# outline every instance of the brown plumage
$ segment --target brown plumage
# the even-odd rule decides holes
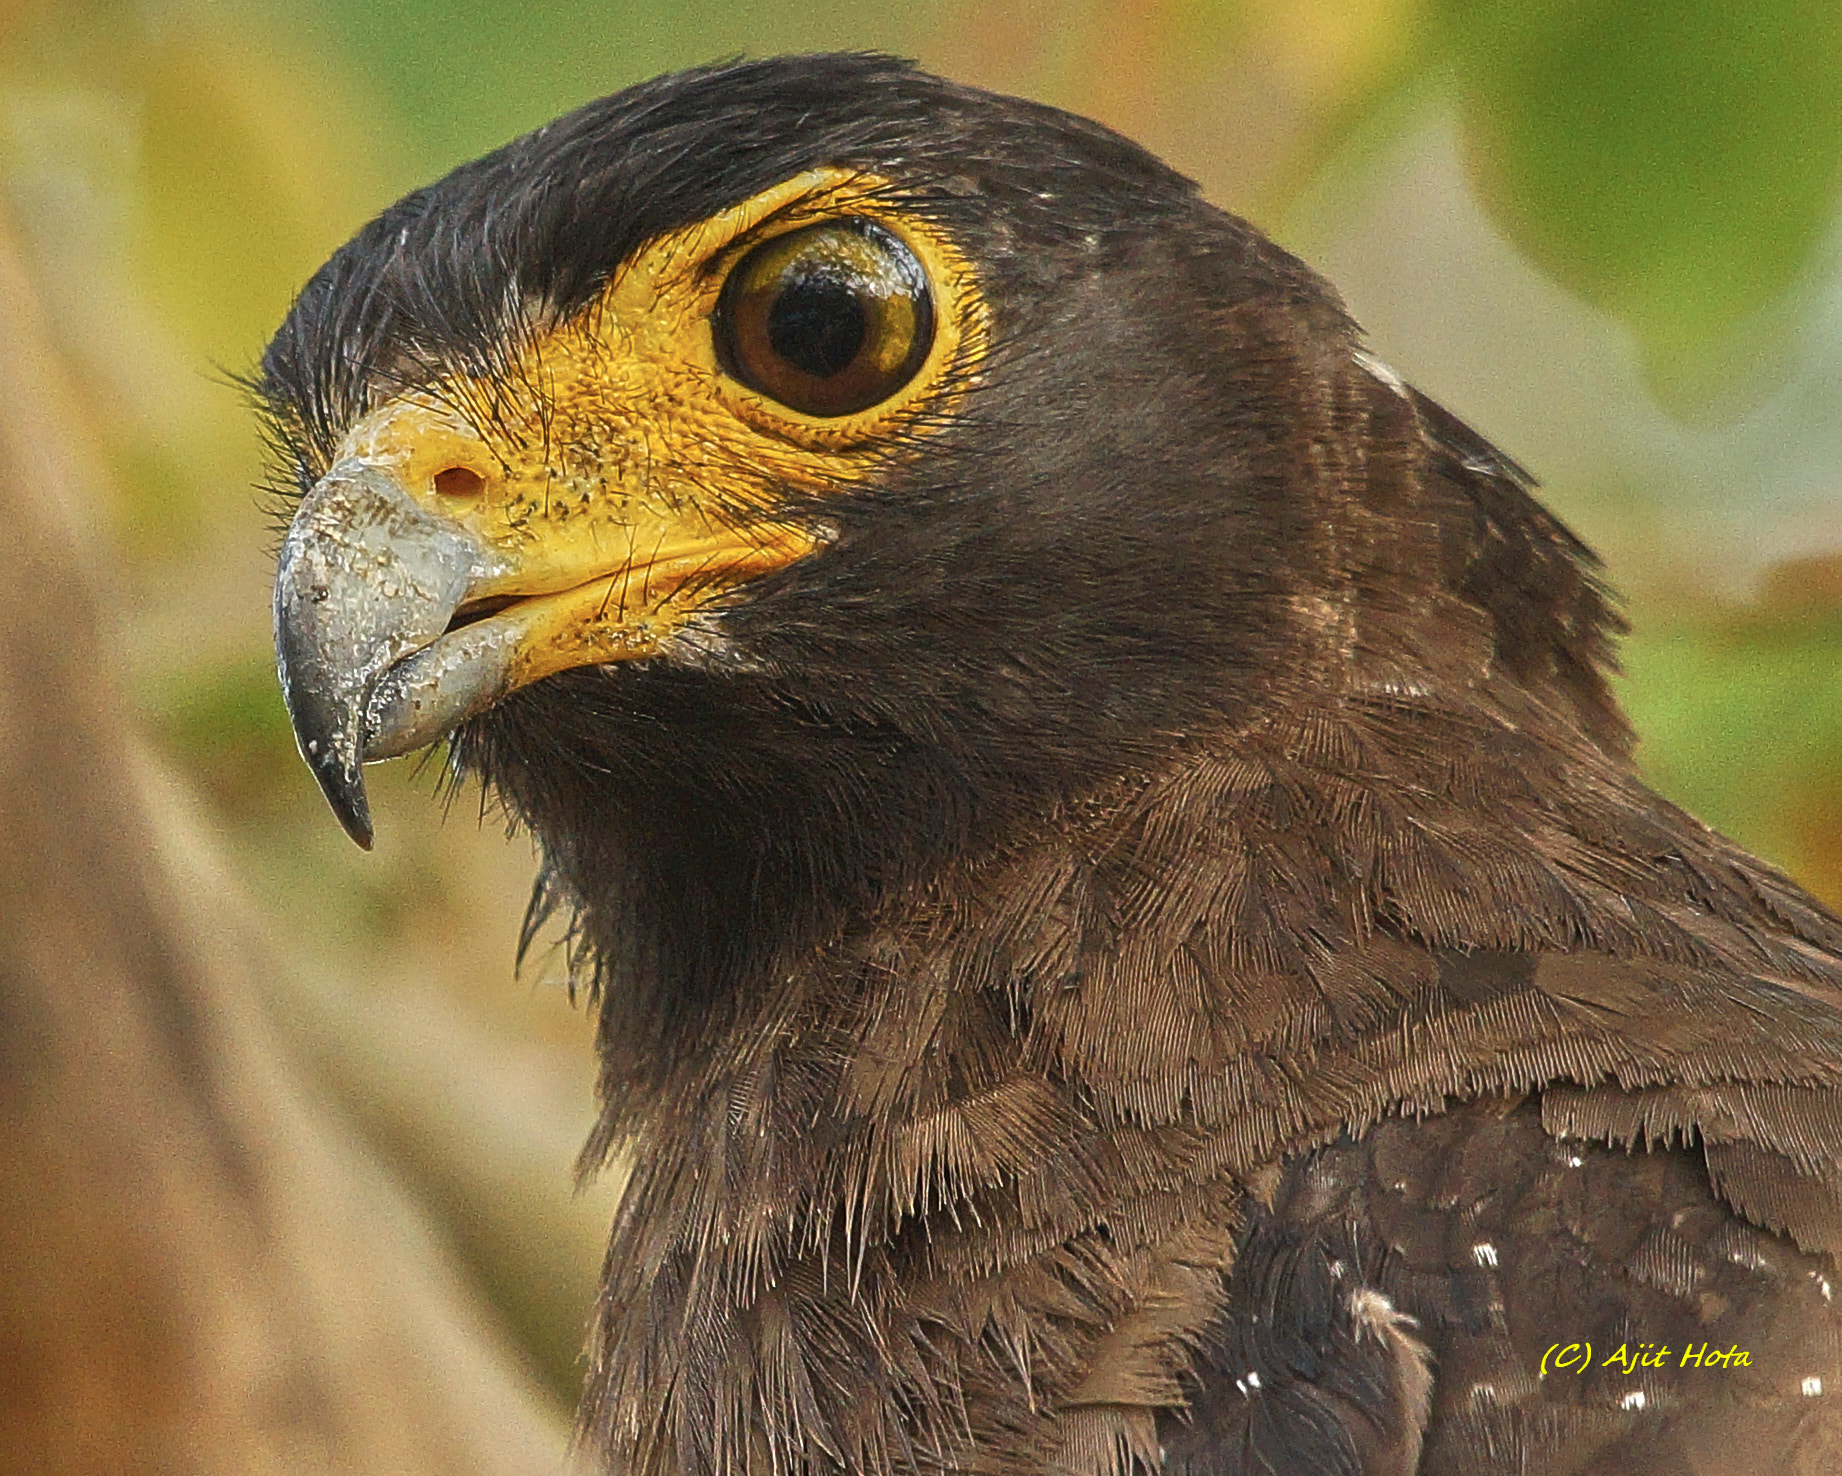
[[[1129,143],[1067,115],[954,87],[874,57],[753,62],[666,79],[582,110],[387,211],[311,283],[266,359],[263,388],[304,492],[277,586],[283,675],[305,751],[352,832],[369,839],[357,763],[455,729],[456,754],[537,834],[547,861],[533,917],[565,909],[600,1008],[605,1112],[588,1158],[626,1144],[634,1169],[605,1266],[581,1426],[610,1468],[647,1476],[837,1471],[1470,1473],[1825,1472],[1841,1468],[1842,925],[1794,885],[1645,789],[1605,679],[1615,625],[1589,554],[1533,500],[1525,474],[1371,358],[1326,286]],[[816,219],[830,262],[888,252],[924,306],[891,319],[855,286],[843,339],[798,339],[834,287],[786,286],[751,339],[724,274],[767,274]],[[886,402],[798,397],[887,320],[908,335],[862,373]],[[605,643],[564,661],[541,599],[614,570],[566,640]],[[709,555],[686,584],[634,552],[656,493],[660,548],[748,548]],[[576,563],[564,516],[615,518],[624,546]]]

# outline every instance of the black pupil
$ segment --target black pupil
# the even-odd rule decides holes
[[[827,379],[847,369],[862,351],[869,328],[862,302],[855,287],[826,274],[794,280],[778,294],[768,312],[767,337],[774,352],[805,374]]]

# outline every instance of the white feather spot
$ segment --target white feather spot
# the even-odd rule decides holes
[[[1409,699],[1422,698],[1432,695],[1435,689],[1431,684],[1392,677],[1378,682],[1365,684],[1365,690],[1374,692],[1384,696]],[[1399,1181],[1392,1186],[1396,1192],[1405,1192],[1407,1186],[1405,1181]]]
[[[1583,1166],[1584,1160],[1582,1156],[1575,1154],[1568,1154],[1565,1161],[1568,1167],[1573,1168],[1578,1168]]]
[[[1823,1380],[1815,1375],[1803,1378],[1801,1385],[1801,1393],[1807,1397],[1822,1395],[1824,1387]]]
[[[1358,1340],[1371,1334],[1379,1339],[1400,1339],[1418,1325],[1416,1319],[1398,1309],[1386,1295],[1372,1287],[1359,1285],[1348,1294],[1347,1305]]]
[[[1620,1402],[1620,1408],[1627,1410],[1641,1410],[1647,1405],[1647,1396],[1643,1390],[1634,1390],[1624,1395]]]
[[[1377,356],[1365,349],[1358,349],[1353,354],[1354,362],[1391,391],[1404,397],[1407,393],[1407,386],[1395,370]]]
[[[1245,1382],[1247,1387],[1256,1390],[1262,1388],[1262,1383],[1257,1370],[1251,1370],[1247,1373]]]
[[[1817,1280],[1821,1296],[1826,1303],[1831,1301],[1833,1296],[1833,1286],[1827,1278],[1818,1276]]]
[[[1472,1252],[1475,1262],[1481,1266],[1496,1267],[1499,1263],[1498,1255],[1495,1246],[1488,1242],[1479,1242],[1472,1247]]]

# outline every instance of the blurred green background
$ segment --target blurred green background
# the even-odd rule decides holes
[[[1830,1],[1597,0],[928,0],[907,4],[717,0],[294,0],[0,2],[0,181],[6,212],[115,474],[112,505],[76,511],[106,531],[127,688],[154,742],[194,787],[202,813],[307,982],[277,986],[271,1006],[320,1079],[422,1201],[526,1362],[565,1405],[613,1185],[570,1199],[569,1157],[590,1121],[590,1022],[568,1001],[560,955],[541,949],[515,982],[511,962],[532,854],[467,792],[438,803],[431,769],[400,762],[373,773],[380,845],[365,856],[345,842],[295,755],[272,675],[267,592],[272,544],[255,422],[237,388],[306,275],[360,223],[406,189],[579,102],[663,70],[731,54],[842,47],[896,50],[957,78],[1087,112],[1147,143],[1337,281],[1383,357],[1542,476],[1551,502],[1604,554],[1634,624],[1623,690],[1662,790],[1842,903],[1842,256],[1836,224],[1842,173],[1842,7]]]

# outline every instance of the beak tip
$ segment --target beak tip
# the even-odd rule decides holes
[[[363,850],[370,851],[373,845],[374,829],[361,769],[356,762],[347,763],[335,755],[326,763],[315,762],[312,755],[306,755],[325,798],[345,833]]]
[[[338,817],[346,835],[362,850],[368,852],[373,849],[374,837],[372,822],[368,810],[368,806],[362,806],[359,811],[348,813],[341,812]]]

